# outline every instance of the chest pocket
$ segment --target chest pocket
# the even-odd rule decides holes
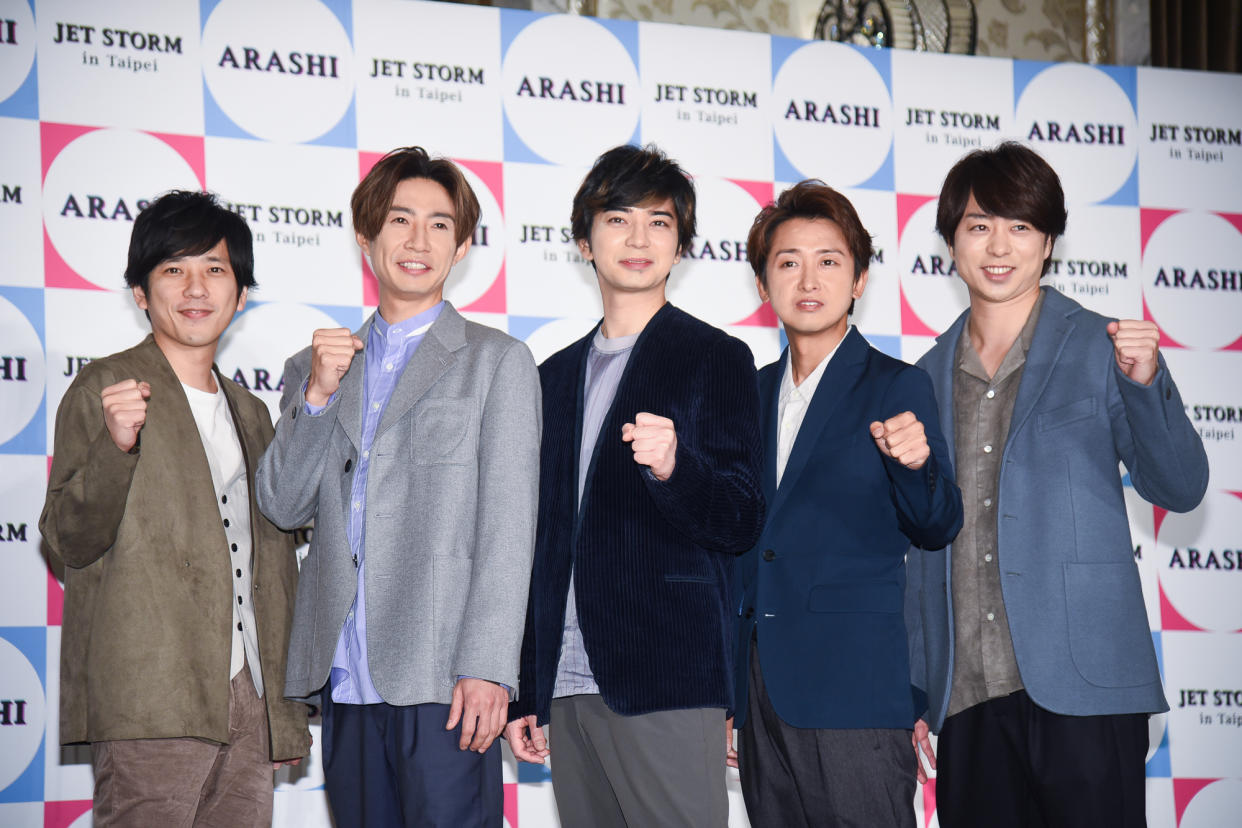
[[[1038,426],[1041,433],[1052,430],[1095,416],[1097,399],[1093,396],[1081,399],[1063,406],[1038,414]]]
[[[449,465],[469,463],[476,453],[475,405],[472,398],[425,398],[418,403],[409,414],[412,419],[408,449],[412,463],[422,465]]]

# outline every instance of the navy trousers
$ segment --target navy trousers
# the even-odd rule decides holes
[[[503,791],[499,739],[483,754],[457,747],[462,729],[444,730],[450,706],[442,704],[395,706],[384,703],[365,705],[332,703],[329,687],[322,692],[322,751],[327,798],[337,828],[501,828],[503,821]]]

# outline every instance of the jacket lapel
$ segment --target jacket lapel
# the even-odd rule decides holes
[[[355,334],[363,343],[364,348],[356,353],[349,369],[342,378],[338,391],[340,397],[338,403],[338,420],[344,432],[357,450],[360,446],[362,427],[362,402],[366,357],[374,316],[371,316]]]
[[[776,513],[793,488],[809,460],[812,448],[829,422],[838,411],[848,389],[853,387],[862,371],[869,345],[856,328],[851,328],[827,366],[808,408],[792,448],[785,470],[770,507],[770,514]]]
[[[781,357],[760,375],[760,424],[763,443],[763,455],[762,482],[764,498],[767,504],[772,504],[776,495],[776,456],[778,448],[779,406],[779,398],[781,383],[789,357],[788,347],[782,353]]]
[[[466,346],[465,321],[447,301],[445,306],[408,362],[393,391],[375,435],[376,441],[409,411],[449,368],[455,359],[453,352]]]
[[[1078,309],[1077,305],[1069,302],[1057,291],[1045,288],[1043,304],[1029,351],[1027,355],[1014,406],[1006,446],[1010,445],[1029,417],[1047,385],[1074,326],[1071,316]]]

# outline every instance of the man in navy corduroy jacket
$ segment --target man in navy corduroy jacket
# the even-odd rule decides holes
[[[694,189],[684,172],[656,149],[621,146],[602,154],[573,199],[572,227],[579,249],[596,270],[605,316],[590,334],[554,355],[541,366],[544,417],[538,528],[517,700],[511,706],[507,735],[517,758],[539,763],[555,748],[552,779],[562,825],[720,826],[727,822],[724,724],[733,707],[731,572],[735,556],[755,544],[763,521],[758,403],[753,357],[745,344],[666,303],[667,276],[694,238]],[[550,747],[539,726],[550,721]]]

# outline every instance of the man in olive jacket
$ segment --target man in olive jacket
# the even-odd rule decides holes
[[[252,496],[254,468],[274,432],[264,404],[220,374],[213,363],[220,337],[254,285],[251,235],[244,221],[204,193],[172,192],[156,201],[135,221],[126,276],[136,302],[151,320],[152,335],[135,347],[87,365],[63,398],[57,415],[54,459],[40,528],[54,561],[65,564],[65,600],[61,653],[60,735],[63,743],[91,742],[95,777],[94,824],[105,825],[271,825],[273,763],[295,762],[310,750],[306,706],[284,700],[282,690],[296,572],[292,540],[259,515]]]

